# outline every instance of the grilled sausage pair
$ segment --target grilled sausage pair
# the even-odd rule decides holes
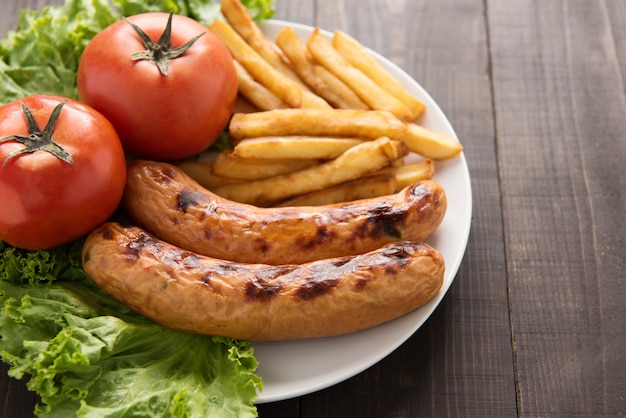
[[[423,242],[437,227],[445,215],[446,201],[443,189],[434,181],[418,183],[395,195],[315,208],[259,208],[222,199],[199,186],[173,165],[138,160],[129,165],[127,188],[123,203],[126,213],[143,228],[108,223],[89,234],[83,249],[83,265],[88,275],[102,288],[121,302],[162,325],[189,332],[217,335],[250,340],[275,340],[309,338],[342,334],[368,328],[401,316],[423,305],[442,287],[445,265],[441,254]]]

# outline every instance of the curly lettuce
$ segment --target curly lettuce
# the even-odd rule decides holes
[[[253,402],[262,382],[253,372],[257,364],[249,344],[242,341],[177,332],[133,316],[130,312],[111,310],[112,301],[99,302],[104,297],[94,289],[71,282],[58,282],[54,285],[29,288],[0,281],[0,301],[3,307],[0,317],[0,356],[10,367],[9,376],[20,379],[29,376],[27,387],[40,395],[42,403],[34,410],[40,417],[149,417],[253,417],[257,415]]]
[[[66,245],[58,247],[52,251],[26,251],[15,248],[0,241],[0,280],[8,281],[16,284],[36,287],[40,284],[50,283],[56,280],[78,280],[87,278],[82,268],[80,256],[83,240],[77,240]]]
[[[162,327],[133,312],[104,293],[87,278],[79,263],[80,243],[76,242],[48,251],[24,251],[0,243],[0,358],[10,366],[9,376],[19,379],[29,377],[26,386],[40,396],[41,404],[36,406],[35,413],[42,417],[143,417],[153,416],[178,418],[189,417],[257,417],[254,401],[258,390],[262,389],[262,381],[254,372],[258,364],[249,342],[225,338],[189,334]]]
[[[222,18],[219,1],[199,0],[112,0],[122,16],[127,16],[140,13],[147,11],[173,11],[174,13],[186,15],[197,20],[206,25],[210,25],[215,19]],[[274,14],[274,9],[271,1],[265,0],[242,0],[242,3],[247,9],[254,20],[259,21],[271,18]]]
[[[40,11],[22,9],[18,22],[18,27],[6,34],[0,42],[0,103],[6,103],[31,94],[54,94],[77,99],[76,73],[82,52],[89,41],[93,36],[116,20],[117,16],[106,0],[69,0],[62,6],[55,7],[49,6]]]

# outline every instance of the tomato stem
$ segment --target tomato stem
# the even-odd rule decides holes
[[[123,19],[128,22],[140,38],[146,50],[135,53],[131,55],[131,60],[146,60],[154,62],[160,71],[164,76],[168,76],[169,72],[169,62],[185,53],[193,44],[198,39],[206,33],[200,33],[183,45],[175,48],[171,48],[171,30],[173,13],[170,12],[166,26],[157,43],[154,43],[144,31],[132,21],[124,17]]]
[[[70,164],[73,164],[72,156],[53,140],[52,134],[62,109],[67,100],[63,100],[53,110],[49,119],[43,131],[39,128],[29,108],[22,102],[20,102],[22,110],[27,120],[29,136],[15,135],[11,135],[0,139],[0,144],[9,141],[15,141],[25,145],[25,148],[20,149],[8,155],[4,161],[2,166],[3,168],[14,158],[20,155],[28,153],[33,153],[37,151],[45,151]]]

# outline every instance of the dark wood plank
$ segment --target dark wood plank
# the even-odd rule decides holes
[[[34,406],[39,400],[38,396],[32,392],[28,391],[24,382],[8,377],[7,372],[9,367],[4,363],[0,363],[0,417],[13,418],[29,418],[34,416],[33,413]]]
[[[614,41],[623,34],[624,7],[617,2],[590,2],[580,1],[525,2],[489,1],[489,11],[499,158],[512,317],[516,358],[520,413],[524,416],[620,416],[626,409],[624,373],[626,334],[624,319],[626,315],[625,250],[626,177],[622,166],[626,157],[626,135],[623,72],[618,66],[624,51],[623,41]],[[611,27],[611,22],[621,22],[621,26]]]

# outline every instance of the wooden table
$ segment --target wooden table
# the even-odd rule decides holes
[[[278,0],[276,18],[332,29],[342,29],[396,63],[424,86],[446,113],[464,145],[472,179],[474,207],[472,228],[468,248],[455,282],[436,312],[414,336],[380,363],[341,384],[298,398],[259,406],[260,417],[414,417],[418,416],[499,417],[575,417],[624,416],[626,412],[626,173],[626,94],[626,2],[614,0],[593,1],[455,0]],[[8,379],[4,372],[0,380],[0,417],[30,417],[35,398],[25,390],[23,383]],[[45,0],[4,0],[0,17],[0,35],[14,26],[20,7],[43,7]]]

